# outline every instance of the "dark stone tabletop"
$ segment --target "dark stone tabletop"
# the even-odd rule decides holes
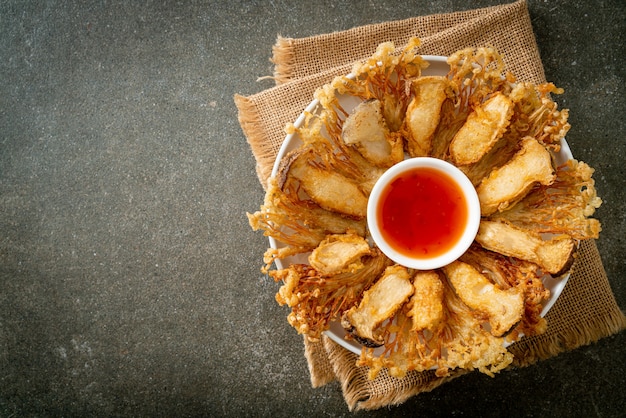
[[[272,74],[271,49],[277,36],[302,37],[388,20],[495,5],[499,1],[282,1],[82,2],[5,0],[0,5],[0,416],[492,416],[623,416],[626,406],[626,332],[522,369],[504,372],[493,378],[475,372],[394,407],[367,413],[349,413],[337,383],[312,389],[300,337],[286,322],[287,311],[273,300],[278,286],[259,271],[267,240],[249,227],[245,213],[257,210],[264,194],[256,176],[254,159],[238,123],[233,94],[250,95],[272,86],[274,82],[257,78]],[[598,244],[617,303],[626,309],[626,271],[625,72],[626,4],[621,0],[578,2],[560,0],[529,0],[528,4],[547,79],[566,90],[556,101],[569,110],[572,127],[567,138],[575,157],[595,167],[596,186],[605,204],[596,212],[604,227]]]

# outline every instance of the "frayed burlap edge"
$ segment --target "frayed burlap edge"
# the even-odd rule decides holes
[[[521,367],[525,367],[534,364],[539,361],[547,359],[568,351],[595,343],[601,339],[619,333],[626,328],[626,317],[623,312],[619,311],[608,312],[605,317],[598,317],[596,321],[576,325],[571,328],[569,334],[561,334],[535,337],[539,342],[531,346],[522,342],[517,343],[509,348],[509,351],[513,353],[515,358],[512,366]]]
[[[312,387],[317,388],[333,382],[336,378],[335,372],[327,354],[322,341],[311,342],[306,336],[303,336],[305,349],[305,355],[309,369]]]
[[[276,149],[280,146],[268,141],[263,119],[260,116],[255,101],[248,97],[235,94],[234,101],[238,110],[238,120],[256,160],[256,172],[259,180],[263,188],[267,190],[267,180],[269,177],[268,167],[272,167],[274,163],[276,155]]]
[[[580,243],[576,261],[571,270],[571,277],[562,294],[546,317],[548,321],[548,330],[544,334],[524,339],[512,345],[509,349],[515,356],[513,366],[524,367],[574,349],[594,343],[603,338],[619,333],[626,328],[626,315],[619,307],[612,292],[595,240],[585,240]],[[576,281],[587,280],[594,281],[592,286],[598,286],[598,296],[604,297],[603,302],[594,304],[594,315],[586,314],[584,320],[570,321],[560,303],[567,304],[564,299],[571,297],[570,292],[576,292],[582,296],[584,292],[590,292],[589,287],[581,290]],[[571,286],[576,286],[575,291]]]
[[[274,74],[274,79],[277,84],[283,84],[291,80],[290,73],[295,61],[294,47],[295,40],[292,38],[288,38],[278,35],[276,42],[272,49],[272,57],[271,62],[275,65]]]
[[[344,399],[350,411],[372,410],[387,406],[394,406],[402,404],[408,399],[420,393],[428,392],[459,376],[469,372],[462,370],[456,370],[446,377],[436,377],[434,371],[418,372],[409,372],[405,378],[401,379],[390,376],[386,369],[382,369],[376,379],[368,379],[368,368],[356,366],[359,356],[345,349],[324,335],[321,342],[331,364],[335,375],[341,386]]]
[[[521,77],[519,81],[528,81],[536,83],[545,82],[545,75],[532,29],[526,0],[518,0],[513,3],[449,13],[413,17],[401,20],[365,25],[342,31],[303,38],[287,38],[279,35],[273,47],[274,79],[277,85],[286,83],[345,64],[364,60],[372,54],[380,43],[389,41],[399,45],[405,45],[412,37],[419,37],[423,44],[418,53],[426,55],[448,55],[462,48],[471,47],[493,46],[502,51],[507,50],[516,51],[516,59],[506,66],[508,70]],[[501,36],[502,31],[508,32],[511,36]],[[492,30],[487,32],[484,26],[489,26]]]

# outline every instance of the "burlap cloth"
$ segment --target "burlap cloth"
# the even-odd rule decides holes
[[[404,20],[368,25],[344,31],[297,39],[279,37],[273,49],[274,77],[277,86],[247,97],[236,95],[235,102],[239,110],[239,121],[256,159],[258,176],[264,188],[272,169],[277,152],[285,136],[284,125],[294,121],[311,100],[315,89],[330,81],[334,76],[349,73],[354,62],[370,56],[381,42],[392,41],[398,46],[406,44],[409,38],[417,36],[423,41],[419,52],[425,55],[447,55],[466,47],[493,46],[504,55],[506,66],[520,81],[545,82],[545,77],[525,0],[514,3],[468,11],[415,17]],[[626,318],[616,303],[595,242],[591,240],[582,242],[569,280],[563,292],[547,315],[548,329],[543,335],[523,339],[509,348],[516,358],[511,367],[522,367],[603,338],[626,328]],[[390,377],[384,371],[374,380],[368,380],[366,370],[355,365],[357,356],[325,337],[319,343],[305,342],[305,353],[314,387],[319,387],[335,380],[339,381],[349,410],[372,409],[401,403],[410,397],[433,388],[465,372],[460,371],[447,378],[437,378],[433,372],[411,373],[402,380]]]

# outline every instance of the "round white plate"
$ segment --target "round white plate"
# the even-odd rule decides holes
[[[550,292],[550,297],[545,303],[541,313],[542,317],[546,315],[561,294],[569,278],[569,273],[564,276],[556,278],[549,275],[544,276],[543,281],[544,285]],[[356,354],[360,354],[362,346],[354,341],[344,339],[347,334],[339,322],[335,321],[330,323],[330,328],[325,332],[328,337],[345,348]],[[449,71],[446,57],[425,55],[421,57],[431,64],[421,72],[423,76],[445,76]],[[271,176],[276,175],[281,159],[291,151],[297,148],[303,143],[296,133],[287,135],[277,155]],[[300,255],[275,260],[276,268],[281,269],[294,263],[308,264],[308,254],[298,254]],[[560,165],[573,158],[571,151],[565,139],[563,138],[560,151],[555,156],[556,165]],[[338,100],[342,107],[349,113],[359,104],[360,100],[352,96],[339,96]],[[296,128],[301,127],[305,118],[305,113],[314,113],[319,104],[318,100],[313,100],[296,120],[294,124]],[[270,247],[279,248],[284,245],[269,236]]]

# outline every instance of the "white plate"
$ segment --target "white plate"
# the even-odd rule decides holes
[[[550,291],[550,297],[545,303],[541,313],[542,317],[546,315],[561,294],[569,278],[569,273],[564,276],[555,278],[547,274],[543,279],[544,286]],[[356,354],[360,354],[363,346],[353,341],[345,339],[346,333],[340,323],[335,321],[330,323],[330,328],[325,332],[328,337],[345,348]],[[450,72],[446,57],[425,55],[421,56],[431,65],[422,71],[422,75],[444,76]],[[287,135],[277,155],[271,176],[276,175],[281,159],[291,151],[299,147],[302,143],[297,133]],[[276,268],[281,269],[294,263],[308,264],[308,253],[275,260]],[[565,139],[563,138],[560,151],[555,156],[555,160],[558,166],[573,158],[571,151]],[[338,99],[342,107],[349,113],[354,109],[360,100],[352,96],[339,96]],[[319,104],[318,100],[313,100],[296,120],[294,124],[296,128],[301,127],[305,118],[305,113],[313,113]],[[284,245],[269,236],[270,247],[279,248]]]

